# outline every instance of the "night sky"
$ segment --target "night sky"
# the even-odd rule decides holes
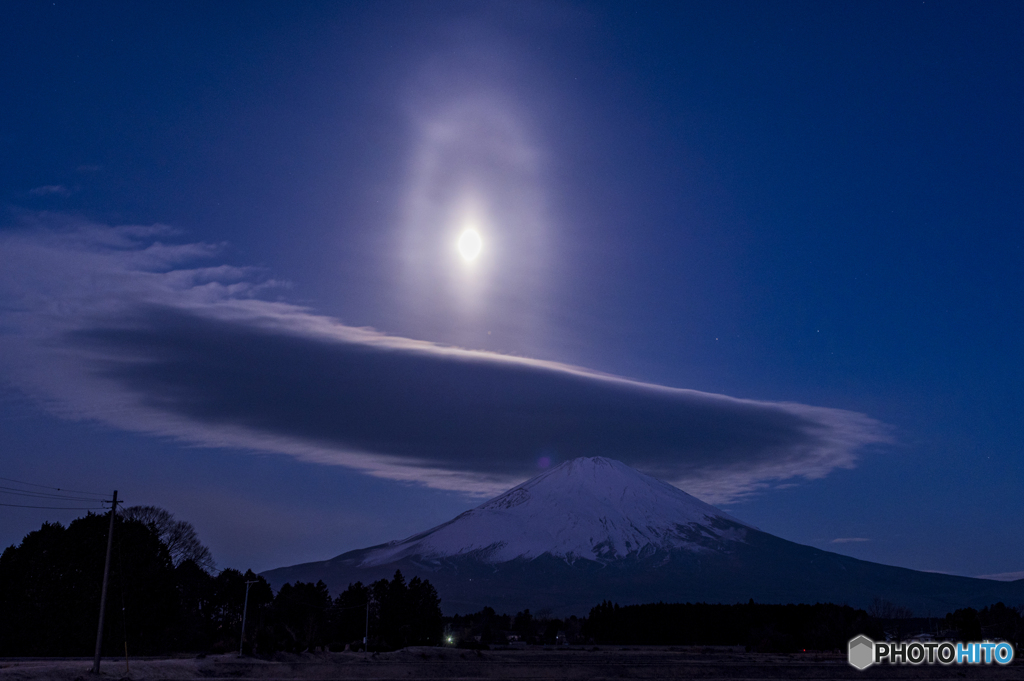
[[[570,2],[160,3],[19,2],[0,7],[0,477],[49,486],[119,494],[130,504],[160,505],[194,524],[221,567],[264,569],[319,559],[422,531],[555,464],[577,456],[606,455],[662,478],[765,531],[805,544],[886,564],[972,576],[1024,577],[1024,395],[1024,4],[928,2],[574,3]],[[67,522],[83,511],[0,507],[0,546],[10,545],[46,520]],[[465,231],[479,235],[480,253],[469,260],[458,248]]]

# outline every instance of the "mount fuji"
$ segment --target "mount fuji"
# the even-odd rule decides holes
[[[605,598],[623,604],[650,602],[738,602],[795,603],[834,602],[866,608],[876,596],[911,608],[918,614],[940,616],[958,607],[1024,603],[1024,581],[999,582],[915,571],[872,563],[796,544],[763,532],[666,483],[610,459],[595,457],[570,460],[443,524],[405,539],[345,553],[329,560],[275,569],[262,573],[276,589],[287,582],[323,580],[335,595],[354,582],[390,578],[396,570],[428,580],[437,588],[445,613],[470,612],[489,606],[508,613],[528,608],[535,612],[557,616],[584,614]]]

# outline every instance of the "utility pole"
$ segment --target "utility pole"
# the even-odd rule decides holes
[[[369,608],[371,600],[368,592],[366,607],[366,619],[364,639],[364,653],[368,653],[368,632],[369,612]]]
[[[239,657],[243,657],[243,649],[246,617],[247,613],[247,603],[249,590],[252,584],[256,584],[258,580],[245,582],[246,588],[243,612],[242,626],[239,653]]]
[[[113,493],[110,512],[110,520],[106,553],[101,592],[98,626],[93,668],[91,673],[100,674],[100,663],[106,598],[110,565],[115,514],[118,501],[116,489]]]

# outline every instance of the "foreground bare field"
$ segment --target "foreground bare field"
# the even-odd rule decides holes
[[[812,653],[790,655],[748,653],[739,648],[678,647],[656,648],[606,646],[599,648],[497,650],[477,652],[446,648],[413,648],[381,654],[337,653],[282,655],[266,660],[224,655],[195,658],[130,660],[130,674],[126,674],[124,660],[106,659],[103,665],[103,678],[139,681],[180,680],[306,680],[351,679],[359,681],[461,679],[506,680],[697,679],[724,681],[775,679],[817,680],[822,679],[954,679],[971,678],[1024,680],[1024,665],[1016,662],[1006,667],[931,666],[873,667],[861,673],[849,666],[841,655]],[[90,681],[91,660],[8,659],[0,660],[0,681]]]

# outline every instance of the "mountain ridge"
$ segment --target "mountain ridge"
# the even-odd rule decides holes
[[[735,602],[792,603],[831,602],[865,608],[877,597],[911,608],[920,615],[941,616],[960,607],[980,607],[1001,601],[1010,605],[1024,604],[1024,580],[1004,582],[923,572],[873,563],[790,542],[748,525],[672,486],[611,459],[596,457],[567,461],[442,524],[406,538],[341,554],[328,560],[279,568],[261,573],[277,588],[286,582],[323,580],[335,594],[357,581],[365,583],[392,576],[396,570],[430,580],[438,590],[445,613],[477,611],[486,605],[509,612],[530,608],[533,612],[560,616],[584,614],[606,598],[624,605],[648,602]]]

